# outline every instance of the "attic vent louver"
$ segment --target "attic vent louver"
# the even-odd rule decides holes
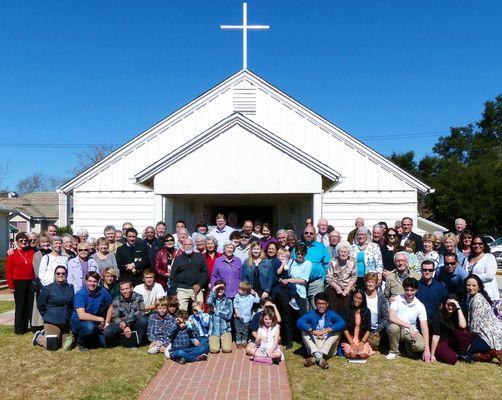
[[[239,87],[233,87],[233,111],[238,113],[252,115],[256,115],[256,87],[245,87],[247,88]]]

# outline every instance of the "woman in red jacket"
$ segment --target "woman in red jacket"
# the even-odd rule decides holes
[[[28,330],[28,322],[30,318],[33,301],[32,281],[35,277],[33,266],[33,259],[34,251],[29,245],[28,237],[24,232],[20,232],[16,236],[17,247],[12,254],[7,256],[6,263],[6,277],[10,292],[14,294],[15,304],[15,324],[14,326],[15,334],[25,334]]]

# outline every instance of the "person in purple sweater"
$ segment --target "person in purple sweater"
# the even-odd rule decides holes
[[[214,287],[214,283],[218,280],[222,280],[225,282],[226,286],[225,294],[227,298],[233,299],[238,291],[238,286],[242,279],[242,262],[238,257],[234,256],[235,244],[231,241],[227,241],[224,245],[224,252],[222,256],[218,257],[215,261],[211,278],[211,287]]]

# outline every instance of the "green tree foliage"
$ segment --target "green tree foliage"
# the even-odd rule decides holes
[[[433,149],[433,155],[427,155],[417,163],[414,160],[414,155],[412,151],[401,154],[393,153],[389,158],[398,165],[433,187],[435,192],[425,197],[424,202],[420,208],[422,215],[453,230],[454,218],[461,217],[466,219],[471,229],[478,232],[501,234],[502,228],[502,95],[498,95],[495,100],[486,102],[484,111],[480,121],[463,127],[451,128],[448,136],[440,137]]]

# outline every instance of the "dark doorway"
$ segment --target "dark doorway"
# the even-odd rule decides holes
[[[242,226],[243,221],[249,219],[253,221],[259,219],[262,223],[267,222],[272,223],[270,224],[275,225],[274,216],[274,207],[270,206],[228,206],[206,205],[210,209],[213,217],[219,213],[223,213],[226,217],[231,212],[237,213],[238,221],[239,226]]]

